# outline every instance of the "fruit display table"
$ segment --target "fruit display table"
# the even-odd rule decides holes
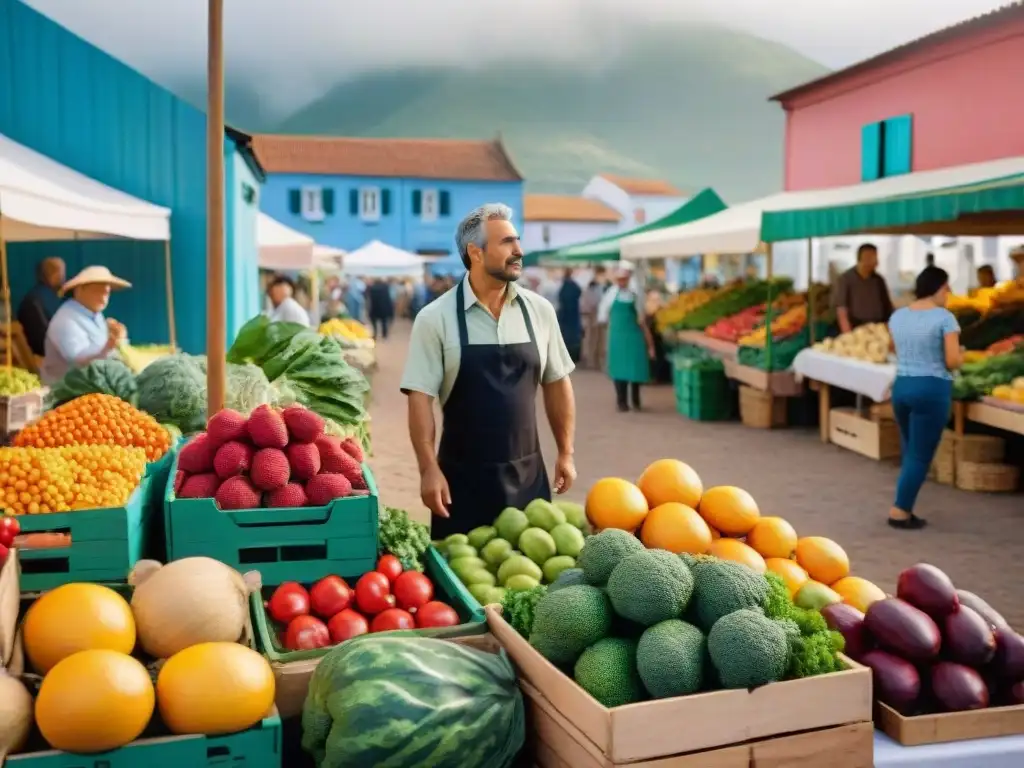
[[[1024,764],[1024,735],[907,747],[902,746],[881,732],[876,730],[874,737],[874,768],[1019,768]]]
[[[726,361],[736,361],[739,346],[734,343],[714,338],[707,335],[702,331],[688,330],[690,331],[679,331],[676,336],[677,343],[698,346],[714,356]]]

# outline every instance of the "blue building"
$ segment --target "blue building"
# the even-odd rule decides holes
[[[458,221],[470,210],[487,202],[504,202],[516,212],[516,226],[522,231],[523,181],[499,138],[491,141],[347,138],[261,135],[254,138],[254,147],[267,175],[260,205],[262,212],[326,245],[352,251],[375,239],[414,253],[457,260],[453,233]]]
[[[206,329],[206,125],[205,114],[18,0],[0,0],[0,134],[102,183],[136,197],[170,209],[174,300],[178,343],[186,352],[204,352]],[[168,336],[163,243],[86,239],[61,242],[12,243],[8,248],[13,306],[33,284],[36,263],[44,256],[64,257],[71,275],[87,264],[102,264],[133,283],[133,289],[113,295],[108,313],[126,324],[133,342],[166,343]],[[225,140],[227,228],[228,339],[250,317],[259,312],[256,222],[261,174],[246,135],[232,132]]]

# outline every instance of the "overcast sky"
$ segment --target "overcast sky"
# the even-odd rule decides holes
[[[831,67],[840,68],[950,24],[1004,6],[1009,0],[503,0],[225,0],[225,43],[229,76],[261,84],[260,91],[280,94],[279,109],[292,110],[313,99],[350,73],[404,64],[451,63],[469,65],[484,58],[516,56],[586,61],[600,56],[595,24],[719,22],[781,42]],[[159,82],[168,86],[205,76],[206,1],[197,0],[23,0]]]

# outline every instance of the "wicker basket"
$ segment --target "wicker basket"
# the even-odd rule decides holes
[[[956,486],[964,491],[987,492],[999,492],[1003,493],[1016,491],[1019,484],[1020,471],[1016,466],[994,463],[979,463],[963,461],[957,463],[956,472]]]
[[[1006,443],[1003,438],[984,435],[964,435],[956,441],[956,456],[958,461],[979,464],[1000,464],[1005,458]]]
[[[758,390],[744,385],[740,387],[740,415],[742,423],[746,426],[754,428],[767,429],[783,427],[787,426],[786,403],[785,398],[776,398],[771,393]]]

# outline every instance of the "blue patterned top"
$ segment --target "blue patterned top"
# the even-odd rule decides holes
[[[944,307],[921,310],[902,308],[893,313],[889,322],[889,329],[895,345],[897,364],[897,375],[918,377],[927,376],[948,379],[954,378],[946,366],[944,343],[945,334],[960,332],[960,327],[954,315]]]

